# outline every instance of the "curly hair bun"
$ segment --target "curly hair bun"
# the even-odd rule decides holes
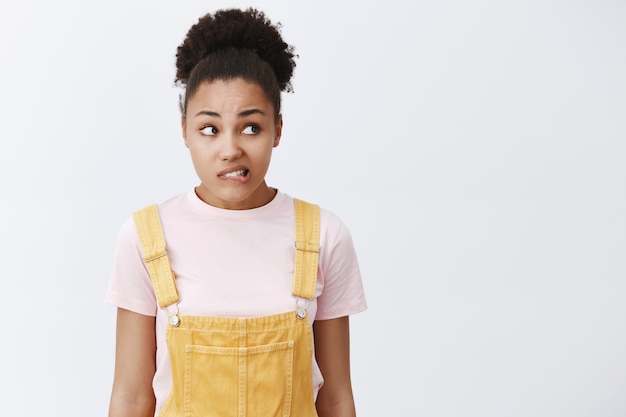
[[[279,31],[280,24],[272,24],[261,11],[250,8],[244,11],[237,9],[227,9],[203,16],[189,30],[183,43],[177,48],[176,59],[176,83],[186,84],[192,71],[199,61],[218,50],[226,48],[246,49],[254,52],[273,69],[281,91],[292,91],[290,82],[295,66],[295,59],[294,48],[283,41]]]

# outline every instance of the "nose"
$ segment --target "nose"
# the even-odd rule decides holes
[[[221,160],[226,161],[230,161],[238,159],[243,154],[240,144],[239,139],[236,135],[230,134],[223,134],[220,138],[220,149],[219,156]]]

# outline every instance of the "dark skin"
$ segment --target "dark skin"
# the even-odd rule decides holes
[[[269,162],[269,156],[279,137],[281,122],[276,118],[273,106],[267,97],[241,80],[235,79],[226,83],[221,80],[213,82],[220,89],[210,88],[200,89],[188,98],[188,110],[193,108],[192,114],[197,114],[199,110],[220,109],[219,123],[215,122],[221,132],[228,132],[222,149],[218,138],[212,137],[211,146],[197,147],[197,152],[203,157],[217,156],[219,160],[245,161],[248,166],[259,166]],[[155,363],[156,351],[155,318],[118,308],[117,319],[115,371],[108,417],[153,417],[155,409],[155,400],[152,384],[156,367]],[[349,317],[315,321],[313,325],[316,359],[325,381],[318,394],[316,405],[319,417],[356,417],[350,375]],[[241,139],[235,132],[247,131],[247,124],[240,121],[241,109],[265,109],[264,113],[277,128],[271,135],[262,136],[268,142],[259,144]],[[235,193],[221,192],[219,203],[234,203],[236,207],[223,207],[243,209],[260,206],[268,201],[268,192],[274,195],[262,178],[258,178],[258,187],[247,194],[248,190],[244,188],[243,198],[231,202],[228,198],[241,197]],[[190,132],[195,128],[189,119],[183,118],[183,135],[187,142],[191,142]],[[204,168],[210,165],[200,164]],[[255,113],[253,117],[261,117]]]
[[[118,307],[117,312],[116,345],[115,372],[109,411],[109,417],[153,417],[155,409],[155,399],[152,387],[152,381],[156,368],[156,358],[155,317],[146,316]]]
[[[335,319],[315,321],[313,327],[314,334],[316,359],[325,381],[323,386],[319,391],[316,403],[317,412],[320,417],[355,417],[356,415],[351,382],[350,367],[349,316]]]

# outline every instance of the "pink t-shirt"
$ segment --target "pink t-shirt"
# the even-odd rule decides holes
[[[291,292],[294,273],[294,260],[295,222],[293,198],[279,191],[271,202],[261,207],[248,210],[230,210],[213,207],[201,201],[193,191],[169,199],[158,205],[170,260],[180,294],[179,313],[185,315],[240,317],[254,317],[291,311],[296,308],[296,300]],[[105,299],[107,303],[142,314],[156,317],[157,363],[153,384],[158,412],[169,394],[172,384],[170,361],[165,339],[168,312],[158,308],[149,275],[143,261],[141,248],[133,220],[129,218],[122,227],[119,233],[110,285]],[[350,233],[337,216],[322,208],[321,219],[319,265],[315,300],[309,303],[308,309],[311,320],[332,319],[361,312],[367,308],[359,268]],[[313,358],[313,380],[315,396],[323,382],[323,378]]]

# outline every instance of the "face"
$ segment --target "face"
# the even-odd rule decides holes
[[[268,187],[265,181],[265,176],[268,169],[273,148],[279,145],[282,127],[282,118],[276,120],[273,107],[258,84],[239,79],[217,81],[202,83],[193,96],[188,99],[186,113],[183,119],[183,135],[185,143],[190,152],[194,167],[201,182],[196,191],[199,197],[207,203],[216,207],[230,209],[250,209],[267,204],[275,196],[275,191]]]

